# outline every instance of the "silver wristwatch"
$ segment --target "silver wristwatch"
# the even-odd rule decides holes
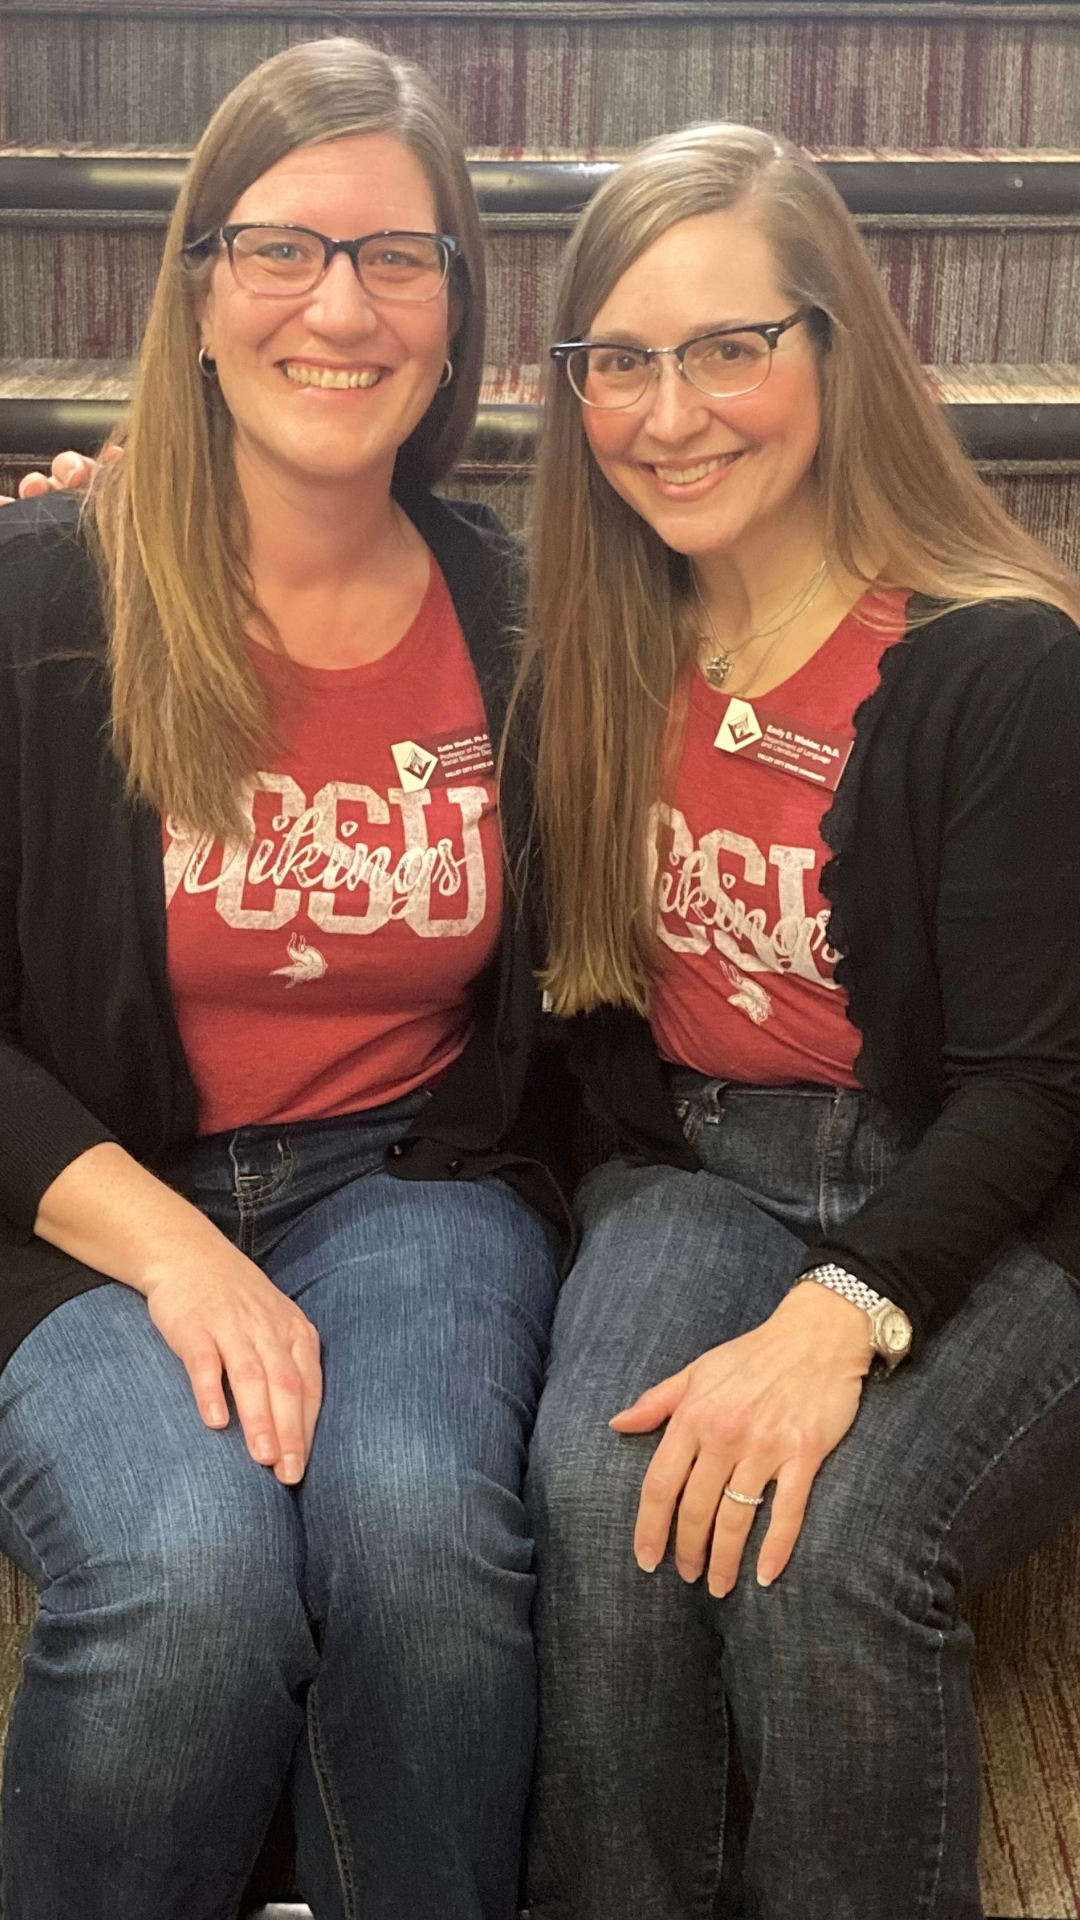
[[[827,1287],[863,1310],[870,1320],[872,1353],[883,1360],[889,1372],[908,1355],[911,1349],[913,1333],[911,1322],[902,1309],[838,1265],[827,1263],[808,1270],[799,1275],[797,1283],[810,1279]]]

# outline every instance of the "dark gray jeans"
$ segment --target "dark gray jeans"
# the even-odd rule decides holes
[[[673,1076],[673,1097],[707,1170],[696,1174],[610,1162],[587,1177],[579,1194],[584,1243],[557,1310],[550,1371],[534,1438],[528,1497],[537,1544],[541,1731],[528,1865],[531,1920],[951,1920],[981,1915],[978,1886],[979,1762],[969,1677],[972,1637],[959,1609],[963,1596],[1006,1570],[1080,1506],[1080,1294],[1064,1272],[1020,1241],[1008,1245],[921,1359],[867,1383],[855,1426],[820,1471],[791,1564],[769,1591],[756,1586],[753,1563],[769,1507],[759,1513],[736,1588],[722,1601],[680,1581],[670,1556],[650,1579],[637,1571],[630,1542],[640,1483],[657,1437],[616,1437],[606,1421],[651,1384],[765,1319],[796,1276],[807,1239],[860,1205],[898,1158],[865,1095],[805,1089],[739,1090],[689,1074]],[[732,1725],[754,1805],[742,1861],[734,1844],[728,1760]]]

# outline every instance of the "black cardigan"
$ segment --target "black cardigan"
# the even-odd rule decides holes
[[[863,1042],[856,1070],[910,1153],[856,1216],[809,1247],[803,1266],[835,1261],[907,1310],[921,1339],[956,1311],[993,1254],[1017,1231],[1080,1279],[1080,635],[1068,618],[1042,605],[1003,601],[945,614],[913,628],[882,657],[880,684],[856,715],[856,745],[822,830],[833,855],[822,880],[832,907],[829,942],[845,956],[836,969]],[[628,1012],[605,1009],[576,1023],[571,1060],[595,1110],[637,1158],[693,1169],[699,1165],[674,1119],[647,1024]]]
[[[169,996],[160,818],[150,807],[129,805],[109,740],[109,701],[98,576],[77,530],[77,505],[59,498],[9,507],[0,516],[0,1366],[35,1324],[58,1303],[102,1282],[103,1276],[33,1235],[40,1198],[66,1165],[95,1144],[115,1139],[144,1164],[173,1178],[197,1132],[197,1099]],[[538,1045],[540,936],[513,880],[517,851],[532,808],[525,755],[510,751],[499,803],[508,863],[500,946],[478,986],[473,1037],[387,1165],[400,1178],[449,1179],[498,1172],[568,1234],[565,1110],[556,1049]],[[394,489],[446,578],[479,681],[492,740],[501,736],[514,673],[521,555],[485,508],[449,505],[408,486]]]

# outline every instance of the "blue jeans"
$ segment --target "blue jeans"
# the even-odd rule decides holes
[[[959,1607],[964,1594],[997,1577],[1080,1507],[1080,1294],[1064,1272],[1020,1240],[1002,1249],[963,1307],[916,1360],[887,1377],[869,1376],[855,1425],[820,1470],[790,1566],[767,1591],[753,1577],[769,1504],[757,1515],[736,1588],[722,1601],[680,1580],[670,1556],[650,1579],[637,1570],[630,1543],[642,1478],[658,1436],[617,1437],[605,1423],[648,1386],[766,1319],[798,1273],[808,1241],[859,1206],[898,1160],[865,1095],[814,1090],[749,1090],[678,1073],[671,1092],[706,1169],[696,1174],[612,1161],[586,1178],[579,1197],[585,1240],[556,1312],[549,1377],[535,1431],[527,1497],[537,1543],[540,1735],[527,1864],[531,1920],[970,1920],[981,1914],[977,1873],[980,1768],[969,1679],[972,1639]],[[732,1727],[753,1807],[739,1860],[728,1759]]]
[[[3,1920],[231,1920],[276,1803],[291,1784],[302,1890],[321,1920],[510,1920],[517,1910],[520,1827],[533,1748],[532,1549],[519,1494],[557,1283],[548,1229],[500,1183],[401,1183],[381,1171],[382,1154],[424,1102],[422,1094],[340,1121],[244,1130],[200,1143],[192,1166],[198,1203],[315,1322],[323,1343],[325,1397],[304,1482],[287,1489],[249,1458],[235,1419],[224,1433],[202,1426],[185,1372],[152,1325],[141,1296],[111,1282],[60,1306],[27,1337],[0,1376],[0,1545],[34,1578],[42,1595],[10,1731],[3,1781]]]

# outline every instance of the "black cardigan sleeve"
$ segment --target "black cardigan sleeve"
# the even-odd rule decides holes
[[[942,1018],[946,1096],[942,1109],[909,1155],[859,1212],[811,1248],[804,1265],[835,1261],[907,1310],[920,1337],[930,1333],[959,1307],[991,1256],[1035,1215],[1073,1157],[1080,1134],[1080,638],[1069,628],[1033,662],[1023,645],[983,696],[970,702],[953,730],[942,808],[936,902],[930,904]]]
[[[22,702],[32,690],[34,667],[26,640],[37,624],[23,588],[28,577],[22,554],[0,553],[0,747],[0,1236],[23,1243],[31,1237],[41,1197],[63,1168],[87,1149],[115,1137],[22,1045],[23,987],[19,929],[23,772],[20,748]],[[4,512],[18,518],[21,509],[8,507]],[[48,561],[42,556],[42,576],[48,576]]]

